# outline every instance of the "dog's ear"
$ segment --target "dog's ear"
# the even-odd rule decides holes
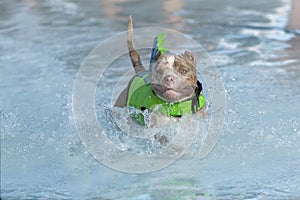
[[[182,55],[184,55],[182,56],[188,59],[188,60],[195,64],[196,64],[196,59],[195,58],[189,51],[185,51]]]

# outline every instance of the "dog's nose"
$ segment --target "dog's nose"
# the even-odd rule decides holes
[[[175,78],[174,77],[169,75],[170,76],[166,76],[165,79],[165,81],[168,83],[174,83],[175,82]]]

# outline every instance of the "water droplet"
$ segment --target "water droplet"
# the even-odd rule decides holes
[[[232,76],[232,77],[229,78],[233,81],[236,81],[236,78]]]

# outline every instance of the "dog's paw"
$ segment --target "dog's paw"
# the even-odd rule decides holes
[[[195,113],[195,115],[197,118],[201,116],[202,118],[206,118],[207,115],[206,106],[205,104],[202,109]]]
[[[166,116],[156,112],[152,112],[150,115],[150,119],[148,125],[148,127],[153,128],[160,128],[165,126],[169,126],[171,124],[171,120],[170,118]]]

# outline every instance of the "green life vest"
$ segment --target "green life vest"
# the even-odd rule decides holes
[[[158,105],[159,112],[167,116],[178,117],[188,114],[194,113],[200,110],[204,106],[205,102],[205,98],[201,93],[202,87],[198,80],[198,84],[201,88],[196,88],[196,89],[196,93],[195,97],[185,101],[180,102],[170,103],[164,101],[155,95],[153,91],[152,85],[150,83],[150,72],[143,72],[134,78],[130,86],[128,94],[127,106],[136,108],[141,111],[147,110],[153,110]],[[144,114],[137,112],[130,115],[138,122],[143,125],[145,125]],[[201,90],[197,92],[197,89]]]

